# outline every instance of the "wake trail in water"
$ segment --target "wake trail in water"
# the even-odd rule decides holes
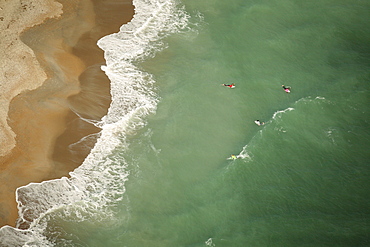
[[[264,132],[273,129],[273,131],[282,133],[286,133],[287,131],[284,126],[285,125],[284,121],[284,117],[291,112],[296,110],[300,105],[309,104],[314,104],[324,102],[330,102],[323,97],[318,96],[314,98],[310,96],[309,97],[305,97],[298,100],[293,103],[293,107],[289,107],[283,110],[278,110],[274,112],[270,120],[268,120],[261,130],[259,130],[255,136],[250,140],[248,144],[243,147],[242,150],[236,157],[248,161],[252,160],[253,155],[250,149],[254,146],[259,144],[255,144],[263,137]]]

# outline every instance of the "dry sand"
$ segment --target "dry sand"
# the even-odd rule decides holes
[[[133,8],[131,0],[59,0],[58,2],[50,0],[0,0],[0,28],[1,32],[0,47],[1,52],[0,83],[0,225],[14,225],[17,215],[15,196],[15,189],[31,182],[39,182],[68,175],[68,172],[79,166],[94,144],[99,129],[79,118],[76,114],[92,119],[99,120],[106,113],[110,103],[109,80],[100,69],[100,65],[104,64],[103,52],[95,45],[98,39],[110,33],[117,32],[121,25],[128,22],[133,17]],[[80,142],[81,138],[86,137],[84,141]]]

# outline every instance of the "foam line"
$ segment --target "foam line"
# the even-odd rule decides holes
[[[129,175],[126,169],[127,164],[122,155],[128,147],[127,137],[134,134],[145,125],[147,116],[155,113],[159,99],[156,93],[155,82],[150,74],[139,70],[137,63],[155,55],[159,51],[165,47],[162,39],[171,34],[183,31],[187,24],[189,18],[185,11],[175,3],[175,0],[133,0],[136,12],[131,22],[122,26],[119,32],[103,37],[97,44],[105,51],[106,66],[102,67],[111,82],[111,88],[112,102],[107,114],[98,124],[101,129],[100,137],[94,147],[81,166],[70,173],[70,178],[65,177],[40,183],[32,183],[17,189],[16,193],[19,215],[17,223],[18,228],[4,227],[0,228],[0,242],[8,241],[8,246],[19,246],[20,242],[24,246],[51,246],[50,242],[63,240],[49,239],[47,222],[60,219],[77,221],[90,220],[96,221],[113,218],[113,213],[109,206],[115,205],[122,197],[125,191],[124,185]],[[114,156],[115,149],[120,151],[120,157]]]

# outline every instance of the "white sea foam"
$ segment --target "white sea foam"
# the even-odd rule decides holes
[[[272,118],[274,120],[279,119],[283,116],[281,115],[287,112],[292,111],[295,109],[291,107],[288,108],[283,110],[276,111],[273,115]]]
[[[245,146],[244,146],[242,150],[237,156],[239,158],[245,159],[249,161],[250,160],[252,159],[248,152],[248,145],[247,145]]]
[[[182,7],[177,5],[175,0],[133,0],[135,7],[135,16],[131,22],[121,27],[120,32],[103,37],[97,44],[105,51],[106,66],[102,67],[111,81],[111,88],[112,102],[107,114],[97,125],[102,129],[98,141],[82,165],[70,173],[70,178],[64,178],[38,183],[33,183],[16,189],[19,214],[17,228],[7,227],[0,228],[0,242],[5,243],[9,246],[52,246],[53,240],[44,237],[52,232],[48,228],[48,222],[54,218],[67,220],[82,221],[87,219],[102,220],[112,218],[113,212],[110,207],[120,199],[125,191],[124,183],[127,179],[126,163],[120,155],[119,160],[114,154],[116,149],[122,152],[127,148],[126,137],[135,133],[146,124],[146,116],[155,112],[158,99],[155,90],[154,81],[150,74],[139,70],[136,64],[146,59],[165,47],[163,39],[170,34],[182,31],[187,27],[188,16]],[[19,228],[28,228],[28,230],[20,230]]]
[[[309,97],[305,97],[300,99],[295,102],[295,104],[298,104],[300,102],[320,102],[324,100],[324,101],[328,102],[325,97],[320,96],[316,96],[314,99],[312,96],[307,96]]]
[[[217,246],[213,243],[212,238],[210,238],[204,243],[208,246],[214,247]]]

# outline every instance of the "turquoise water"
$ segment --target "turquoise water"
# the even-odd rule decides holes
[[[148,125],[132,140],[129,156],[132,162],[129,168],[132,173],[127,184],[126,198],[119,207],[129,208],[118,215],[127,222],[88,241],[87,246],[102,246],[104,242],[114,246],[351,246],[364,246],[369,244],[369,200],[367,195],[369,182],[368,150],[369,138],[368,111],[369,53],[368,3],[334,2],[306,3],[302,1],[250,1],[214,2],[184,1],[189,13],[199,11],[204,18],[198,29],[200,34],[188,33],[167,38],[169,48],[143,64],[143,69],[154,75],[161,99],[156,114],[150,116]],[[280,84],[292,86],[292,94],[284,94]],[[225,160],[231,154],[238,154],[244,157],[235,161]],[[223,88],[220,84],[233,82],[238,86],[234,89]],[[267,122],[261,129],[252,122],[259,118]]]
[[[133,124],[135,128],[113,128],[111,143],[118,143],[90,170],[83,168],[84,176],[80,176],[80,170],[75,172],[75,180],[90,177],[102,184],[101,190],[94,187],[91,200],[79,199],[51,211],[36,224],[46,223],[45,235],[49,245],[64,246],[149,246],[153,247],[198,246],[370,246],[369,183],[369,129],[370,1],[327,0],[311,2],[294,0],[265,1],[239,0],[227,1],[217,0],[209,1],[187,0],[182,2],[187,15],[187,26],[179,31],[163,28],[170,36],[159,34],[161,43],[148,52],[149,57],[133,60],[138,69],[145,72],[129,94],[132,98],[149,97],[144,103],[132,103],[132,109],[140,113],[138,117],[121,117],[131,110],[121,92],[112,95],[126,107],[112,106],[106,122],[124,121],[125,125]],[[122,61],[112,64],[109,59],[107,73],[112,81],[117,80],[114,73],[121,73]],[[221,83],[236,83],[235,89],[224,88]],[[283,92],[282,84],[291,86],[291,94]],[[260,127],[253,123],[257,118],[266,124]],[[125,113],[118,116],[113,114],[115,108]],[[239,159],[229,160],[230,154],[236,155]],[[92,159],[102,158],[96,154]]]

